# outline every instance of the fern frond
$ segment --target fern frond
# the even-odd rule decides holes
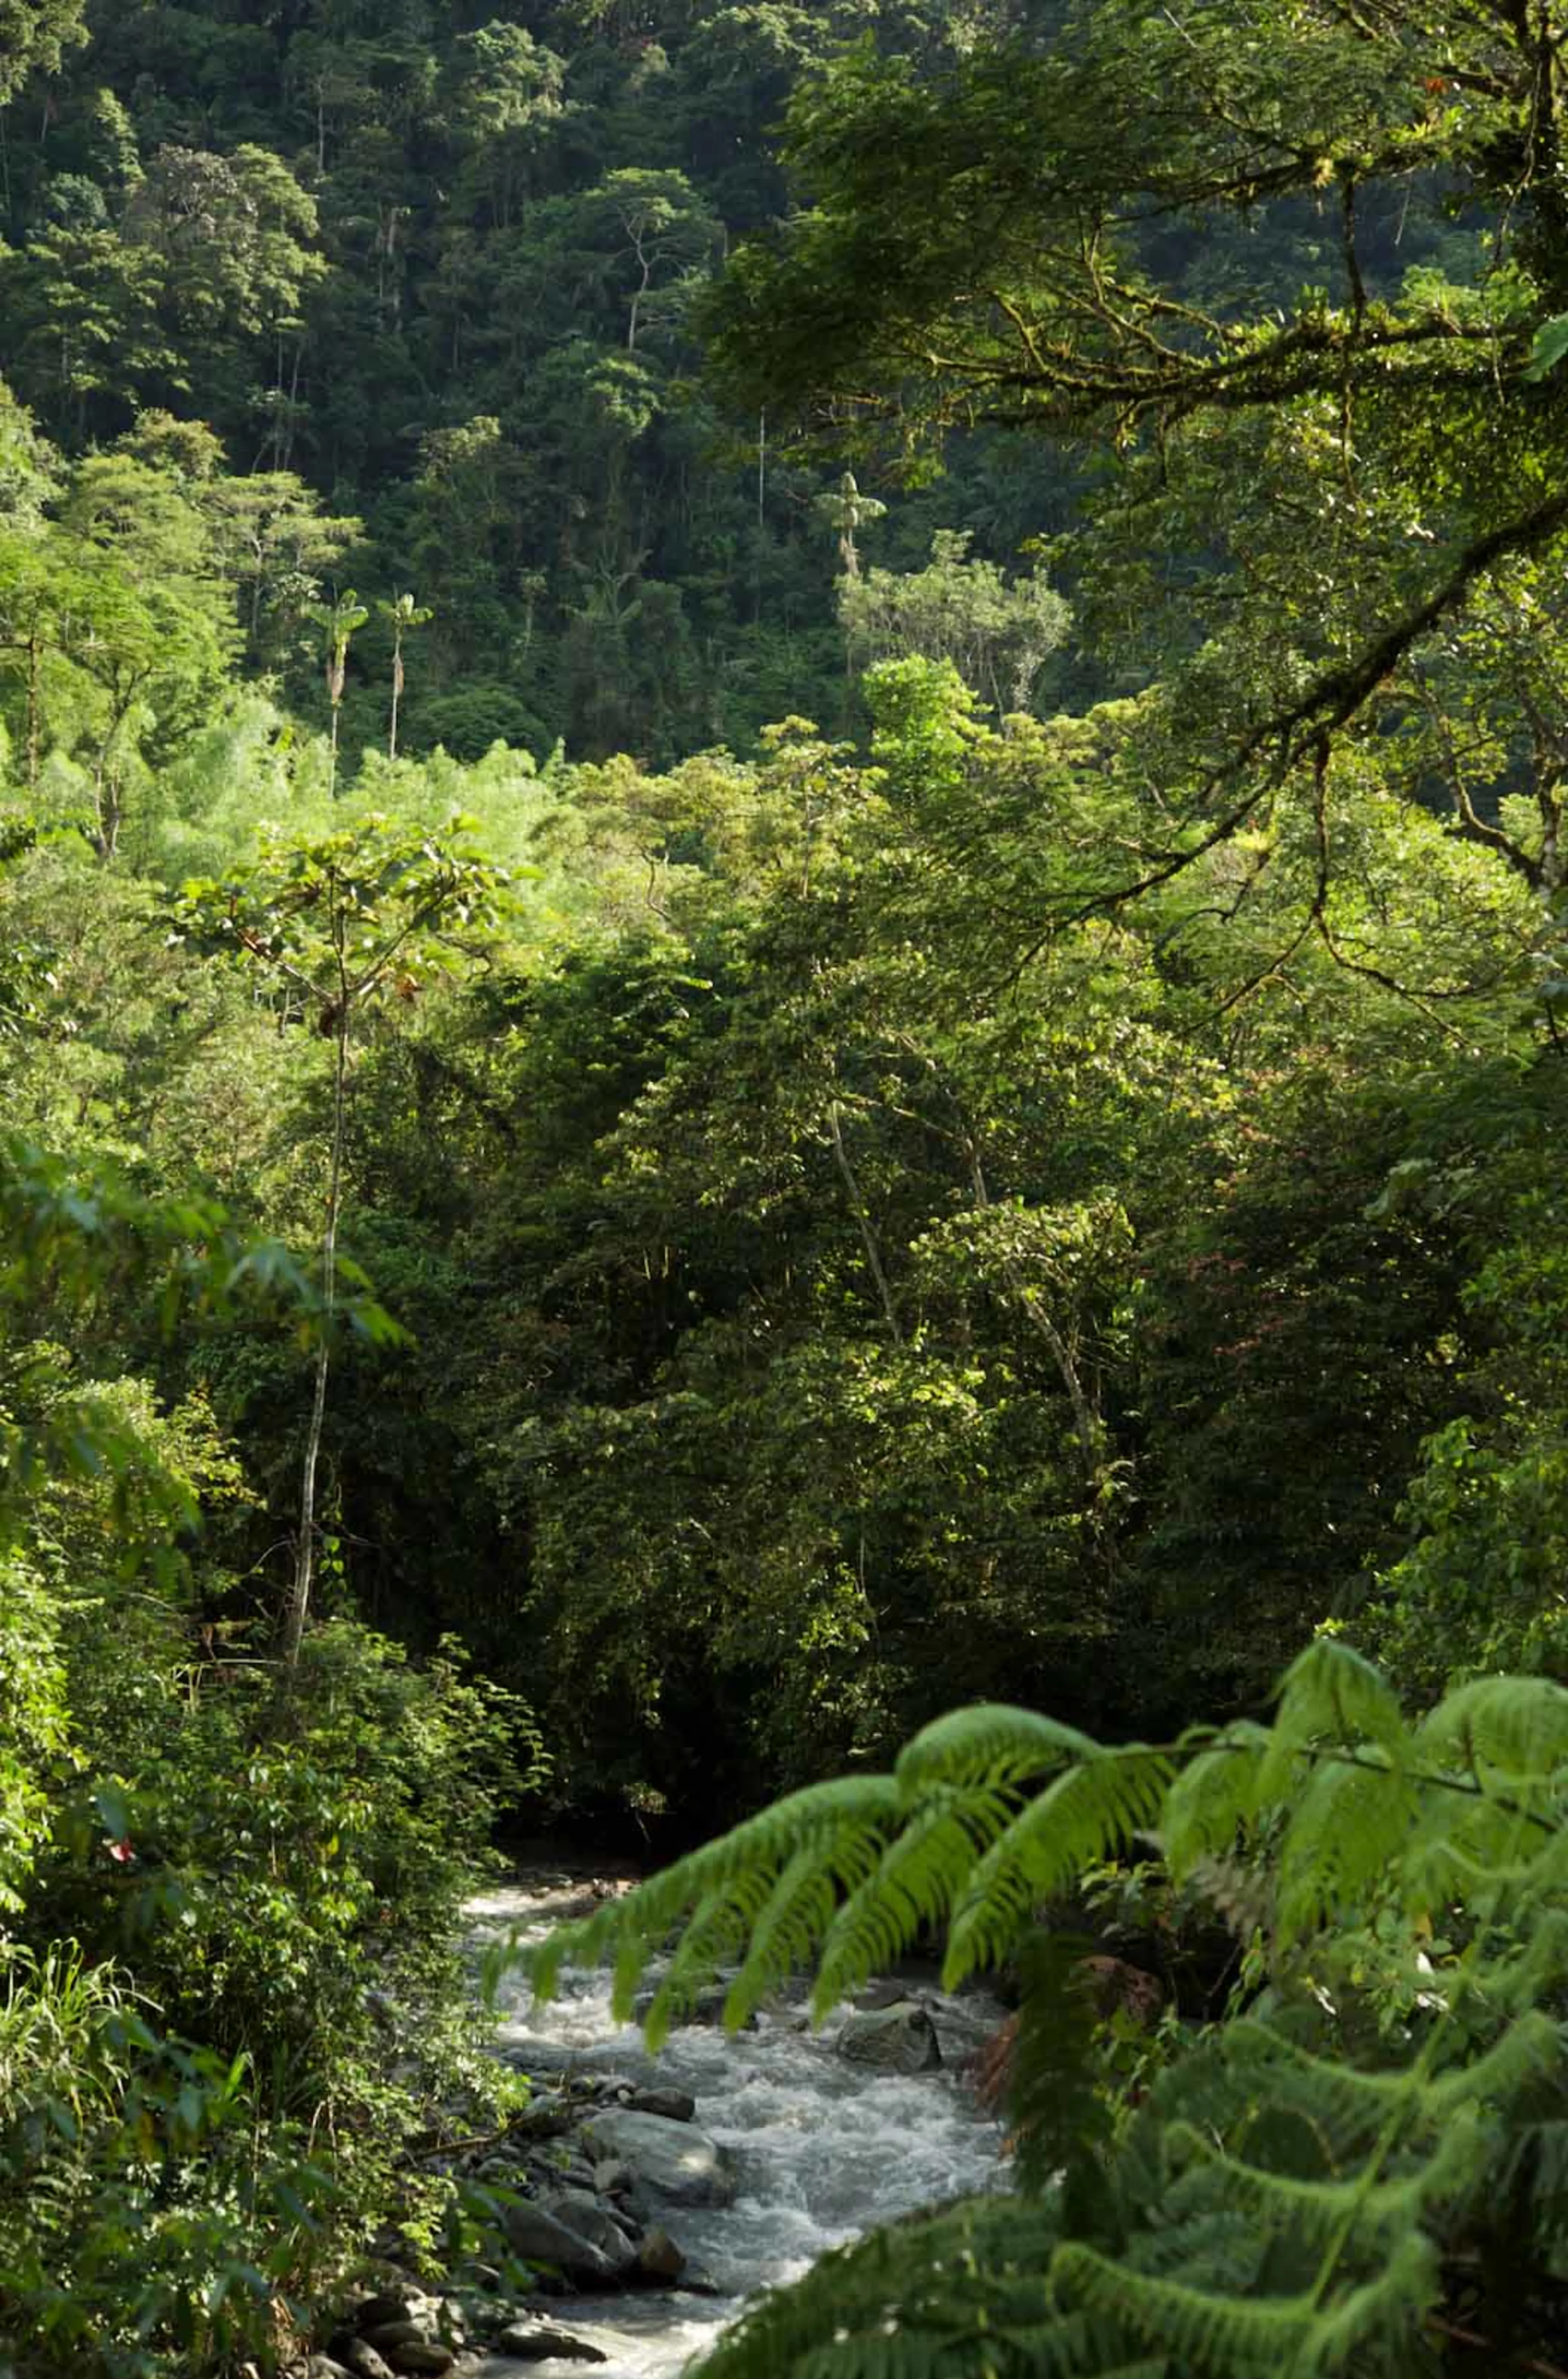
[[[833,1878],[824,1866],[815,1845],[809,1842],[786,1864],[754,1925],[748,1955],[728,1991],[723,2018],[727,2028],[739,2029],[768,1995],[810,1962],[832,1920],[838,1901]]]
[[[1232,2043],[1225,2026],[1157,2078],[1152,2098],[1166,2143],[1183,2129],[1218,2144],[1242,2142],[1250,2159],[1308,2177],[1339,2177],[1378,2126],[1366,2122],[1364,2108],[1349,2120],[1331,2097],[1325,2105],[1315,2071],[1262,2059]],[[1274,2124],[1278,2137],[1272,2153],[1255,2147],[1252,2134],[1265,2119]]]
[[[1273,2230],[1289,2228],[1321,2248],[1337,2238],[1346,2252],[1384,2257],[1400,2237],[1417,2226],[1434,2209],[1454,2201],[1476,2168],[1476,2118],[1471,2108],[1443,2131],[1433,2153],[1399,2178],[1369,2183],[1363,2172],[1355,2168],[1347,2178],[1317,2180],[1267,2170],[1245,2157],[1225,2151],[1188,2125],[1173,2126],[1167,2139],[1172,2155],[1200,2160],[1236,2204]]]
[[[1187,2207],[1167,2196],[1161,2214],[1176,2216],[1134,2238],[1125,2252],[1128,2268],[1156,2278],[1177,2276],[1188,2288],[1244,2294],[1256,2284],[1268,2243],[1255,2222],[1223,2205]]]
[[[1340,2164],[1384,2129],[1397,2111],[1408,2108],[1421,2084],[1407,2067],[1370,2072],[1333,2059],[1320,2058],[1256,2016],[1236,2018],[1224,2027],[1223,2065],[1234,2064],[1255,2097],[1309,2112],[1317,2127],[1334,2142],[1333,2161]],[[1163,2103],[1177,2102],[1189,2084],[1188,2071],[1177,2067],[1160,2085]]]
[[[1465,1794],[1441,1785],[1426,1788],[1419,1795],[1416,1820],[1391,1880],[1402,1905],[1411,1914],[1441,1908],[1453,1901],[1473,1901],[1481,1895],[1508,1894],[1526,1885],[1537,1868],[1533,1855],[1520,1856],[1520,1821],[1516,1813],[1493,1799]],[[1543,1832],[1538,1838],[1544,1847],[1549,1840]]]
[[[1080,2203],[1111,2131],[1110,2111],[1099,2088],[1091,2055],[1098,2020],[1092,1989],[1081,1962],[1088,1943],[1068,1936],[1034,1931],[1020,1945],[1017,1961],[1020,1995],[1008,2060],[1006,2102],[1020,2186],[1039,2192],[1061,2173],[1067,2199]]]
[[[1524,1950],[1505,1962],[1495,1963],[1486,1971],[1486,1988],[1489,2000],[1506,2011],[1523,2011],[1535,2006],[1550,1993],[1560,1989],[1568,1975],[1568,1911],[1554,1906],[1537,1914]]]
[[[1448,2120],[1465,2105],[1486,2103],[1505,2105],[1554,2071],[1562,2056],[1560,2026],[1541,2010],[1534,2009],[1516,2019],[1486,2051],[1471,2055],[1425,2085],[1424,2101],[1435,2121]]]
[[[736,1940],[747,1936],[766,1910],[781,1871],[800,1854],[813,1856],[832,1885],[851,1890],[870,1872],[900,1818],[900,1801],[893,1778],[872,1774],[804,1788],[669,1867],[618,1901],[608,1902],[589,1918],[558,1929],[540,1943],[506,1953],[528,1974],[537,2000],[549,2000],[566,1964],[593,1965],[613,1956],[615,1974],[612,2006],[619,2020],[629,2019],[638,1981],[677,1922],[716,1891],[730,1894]]]
[[[1136,1744],[1117,1752],[1096,1752],[1069,1768],[1027,1805],[980,1859],[955,1910],[944,1973],[944,1987],[951,1988],[975,1970],[1004,1959],[1030,1920],[1033,1908],[1059,1893],[1089,1866],[1104,1860],[1154,1821],[1173,1773],[1168,1755]]]
[[[726,2333],[701,2366],[702,2379],[885,2379],[934,2371],[949,2379],[981,2379],[989,2368],[1009,2379],[1026,2371],[1043,2379],[1078,2379],[1104,2369],[1090,2325],[1080,2315],[1058,2316],[1051,2306],[1045,2273],[1055,2233],[1048,2207],[1005,2196],[965,2201],[894,2225],[825,2256],[797,2281],[761,2299]]]
[[[924,1805],[915,1809],[867,1878],[837,1912],[823,1941],[818,1978],[813,1999],[813,2013],[819,2018],[876,1974],[896,1963],[923,1926],[946,1916],[957,1893],[968,1884],[981,1854],[1014,1816],[1013,1801],[987,1786],[962,1788],[927,1784]]]
[[[1526,2186],[1539,2234],[1547,2239],[1558,2238],[1568,2224],[1568,2118],[1561,2118],[1527,2124],[1509,2141],[1492,2180],[1493,2193],[1501,2200],[1514,2195]]]
[[[932,1783],[998,1787],[1028,1781],[1067,1763],[1093,1757],[1103,1747],[1080,1731],[1031,1710],[1006,1705],[985,1703],[954,1710],[931,1722],[912,1738],[897,1761],[896,1776],[906,1801],[917,1801]]]
[[[1346,1744],[1375,1743],[1396,1766],[1408,1757],[1413,1740],[1393,1686],[1374,1665],[1338,1637],[1318,1636],[1296,1659],[1282,1680],[1273,1733],[1273,1756],[1281,1780],[1295,1751],[1311,1742],[1325,1740]],[[1266,1798],[1278,1790],[1275,1774],[1271,1773],[1263,1788]]]
[[[1379,2272],[1320,2312],[1310,2323],[1289,2379],[1315,2379],[1353,2367],[1358,2371],[1380,2366],[1394,2379],[1405,2379],[1425,2316],[1435,2308],[1441,2296],[1441,2262],[1432,2241],[1419,2232],[1409,2232],[1398,2242]]]
[[[1200,1859],[1230,1852],[1239,1832],[1251,1824],[1257,1812],[1259,1779],[1271,1737],[1269,1730],[1249,1721],[1229,1728],[1175,1778],[1166,1795],[1160,1829],[1168,1864],[1177,1879],[1188,1875]]]
[[[1417,1737],[1424,1758],[1465,1770],[1486,1788],[1515,1790],[1524,1783],[1556,1779],[1568,1758],[1568,1690],[1540,1675],[1479,1678],[1449,1693],[1423,1721]]]
[[[747,1897],[739,1893],[733,1882],[720,1882],[706,1893],[692,1913],[644,2017],[645,2036],[650,2052],[657,2054],[666,2042],[671,2027],[693,2011],[704,1987],[745,1937],[750,1912]],[[617,1984],[629,2000],[636,1981],[629,1952],[617,1970]]]
[[[1079,2243],[1064,2243],[1054,2255],[1050,2274],[1057,2296],[1111,2316],[1152,2347],[1188,2358],[1203,2370],[1221,2369],[1239,2379],[1276,2379],[1294,2365],[1309,2336],[1313,2318],[1310,2298],[1240,2299],[1217,2295],[1179,2281],[1132,2272],[1126,2264]]]
[[[1294,1941],[1367,1897],[1369,1890],[1398,1866],[1418,1813],[1416,1789],[1400,1770],[1377,1765],[1359,1766],[1328,1760],[1315,1768],[1297,1794],[1278,1852],[1277,1926],[1283,1941]]]
[[[1136,2352],[1131,2347],[1112,2347],[1116,2361],[1103,2360],[1104,2349],[1086,2352],[1078,2347],[1066,2319],[1035,2329],[1008,2328],[1000,2340],[1007,2359],[999,2366],[1008,2378],[1039,2379],[1170,2379],[1171,2367],[1165,2357],[1122,2360],[1123,2351]]]

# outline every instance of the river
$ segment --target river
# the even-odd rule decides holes
[[[868,2073],[834,2051],[842,2013],[815,2033],[802,2028],[803,1988],[759,2017],[756,2030],[733,2035],[698,2024],[676,2032],[656,2059],[647,2055],[637,2029],[612,2021],[608,1974],[569,1970],[557,2001],[537,2010],[520,1975],[507,1975],[501,1986],[501,2051],[539,2079],[588,2071],[679,2085],[697,2099],[696,2124],[731,2154],[741,2180],[737,2202],[724,2209],[670,2209],[669,2228],[718,2290],[711,2298],[673,2291],[558,2300],[551,2309],[611,2353],[598,2379],[658,2379],[680,2371],[755,2290],[795,2278],[821,2253],[873,2226],[936,2201],[1004,2185],[999,2127],[983,2113],[956,2069],[1001,2018],[1000,2004],[984,1993],[941,1994],[928,1971],[907,1967],[899,1977],[929,2008],[943,2051],[944,2070],[906,2078]],[[582,1878],[532,1873],[512,1887],[490,1890],[469,1904],[476,1947],[515,1926],[521,1939],[536,1938],[581,1905]],[[539,2362],[540,2379],[582,2379],[582,2364]]]

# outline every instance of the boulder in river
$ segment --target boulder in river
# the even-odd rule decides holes
[[[542,2197],[536,2202],[543,2212],[593,2247],[606,2259],[618,2277],[624,2277],[634,2268],[636,2258],[635,2241],[612,2209],[586,2192],[569,2188]]]
[[[582,2126],[584,2139],[597,2157],[623,2162],[631,2168],[641,2189],[670,2203],[693,2206],[723,2206],[734,2202],[737,2182],[727,2156],[712,2140],[688,2121],[676,2121],[666,2116],[617,2107],[596,2111]]]
[[[679,2280],[686,2268],[687,2260],[683,2252],[667,2231],[657,2225],[650,2227],[640,2240],[637,2252],[638,2273],[645,2280],[669,2282]]]
[[[609,2256],[595,2243],[537,2201],[524,2201],[507,2209],[503,2224],[513,2251],[528,2263],[554,2267],[583,2287],[616,2287],[635,2257],[622,2238],[625,2259]]]
[[[915,2000],[899,1999],[885,2008],[853,2011],[847,2020],[837,2042],[838,2054],[848,2061],[885,2073],[909,2075],[938,2068],[943,2061],[935,2030],[928,2011]]]

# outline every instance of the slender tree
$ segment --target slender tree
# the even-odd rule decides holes
[[[294,1571],[283,1635],[285,1664],[296,1665],[309,1614],[317,1555],[317,1491],[334,1324],[345,1270],[339,1249],[352,1048],[363,1018],[391,993],[411,1001],[428,974],[458,967],[498,919],[505,878],[468,840],[469,821],[454,816],[442,835],[428,836],[374,814],[341,833],[310,840],[268,836],[253,866],[228,881],[187,883],[177,907],[178,922],[187,936],[247,965],[283,999],[286,1018],[331,1040],[332,1053],[327,1180],[320,1243],[320,1321],[302,1463]]]
[[[331,748],[329,791],[335,799],[340,710],[345,682],[347,651],[353,635],[369,618],[368,610],[359,603],[356,590],[347,589],[331,603],[306,605],[306,614],[326,631],[326,661],[325,679],[331,710]]]
[[[391,623],[393,640],[389,740],[389,759],[396,760],[400,703],[404,684],[403,652],[404,638],[410,631],[428,623],[433,615],[431,608],[416,606],[413,593],[405,591],[391,601],[383,600],[378,604],[379,612]]]

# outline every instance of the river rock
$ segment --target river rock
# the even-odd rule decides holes
[[[585,2287],[615,2287],[634,2258],[618,2232],[621,2253],[613,2260],[596,2244],[537,2201],[526,2201],[508,2209],[503,2221],[507,2238],[514,2252],[527,2262],[554,2267]]]
[[[594,2168],[593,2183],[596,2192],[602,2197],[624,2196],[635,2186],[635,2176],[631,2167],[622,2161],[613,2160],[599,2163]]]
[[[355,2379],[392,2379],[391,2366],[379,2351],[363,2336],[344,2340],[336,2354],[336,2359]]]
[[[578,2361],[585,2363],[606,2363],[609,2358],[604,2350],[584,2337],[544,2322],[511,2325],[495,2339],[498,2352],[525,2361],[553,2360]]]
[[[564,2190],[537,2201],[546,2214],[599,2252],[619,2277],[631,2271],[636,2261],[634,2245],[613,2210],[601,2204],[596,2196],[585,2191]]]
[[[930,2013],[917,2002],[902,1999],[882,2009],[851,2012],[836,2043],[838,2055],[849,2061],[886,2073],[908,2075],[938,2068],[942,2062],[941,2051]]]
[[[696,2101],[692,2095],[676,2087],[660,2085],[636,2089],[631,2095],[630,2104],[633,2110],[681,2122],[692,2121],[696,2110]]]
[[[728,1986],[720,1984],[700,1988],[691,2003],[674,2018],[676,2024],[721,2025],[729,1994]],[[641,2023],[652,2006],[656,1993],[649,1990],[639,1994],[633,2004],[633,2015]],[[747,2014],[739,2029],[749,2032],[758,2028],[755,2011]]]
[[[537,2092],[527,2107],[512,2119],[509,2128],[513,2140],[534,2141],[556,2137],[568,2128],[573,2118],[573,2110],[562,2092]]]
[[[686,2255],[666,2230],[656,2225],[646,2231],[638,2245],[636,2258],[639,2274],[648,2280],[669,2282],[679,2279],[686,2267]]]
[[[354,2310],[353,2319],[363,2335],[383,2324],[433,2316],[437,2301],[412,2282],[390,2285],[358,2304]]]
[[[611,2073],[581,2076],[578,2086],[583,2093],[597,2102],[618,2101],[630,2104],[640,2086],[632,2077]]]
[[[409,2341],[392,2349],[389,2357],[395,2373],[408,2374],[413,2379],[436,2379],[452,2369],[456,2359],[453,2349],[435,2339],[420,2338]]]
[[[729,2159],[718,2144],[689,2122],[677,2121],[662,2115],[617,2108],[596,2112],[583,2126],[583,2137],[598,2156],[623,2161],[633,2168],[639,2186],[671,2203],[694,2206],[726,2206],[734,2201],[737,2184]]]
[[[380,2354],[394,2361],[398,2350],[406,2345],[423,2342],[431,2334],[428,2321],[414,2319],[400,2307],[396,2317],[377,2322],[363,2327],[362,2334],[368,2343]]]

